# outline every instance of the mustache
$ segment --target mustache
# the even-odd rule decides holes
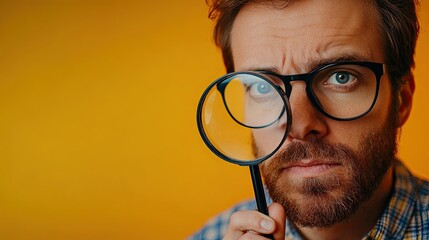
[[[275,154],[273,158],[273,162],[284,163],[294,163],[300,161],[304,159],[322,159],[328,161],[350,161],[350,159],[356,159],[357,157],[353,150],[347,146],[339,143],[335,144],[331,144],[324,141],[313,138],[309,140],[304,142],[295,142],[289,143],[287,147]]]

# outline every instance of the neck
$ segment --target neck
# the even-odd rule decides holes
[[[393,167],[390,167],[379,186],[375,191],[372,197],[367,202],[363,203],[353,215],[346,220],[331,227],[322,229],[297,227],[304,239],[312,240],[337,239],[362,239],[375,225],[382,214],[388,202],[391,189],[393,185]]]

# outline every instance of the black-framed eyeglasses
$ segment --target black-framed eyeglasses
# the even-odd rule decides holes
[[[298,81],[304,81],[306,84],[306,89],[307,95],[314,107],[329,118],[340,121],[348,121],[357,119],[364,116],[371,111],[377,99],[381,76],[385,73],[385,64],[370,62],[336,62],[318,68],[306,74],[288,75],[282,75],[268,71],[242,72],[233,72],[222,77],[218,80],[217,87],[222,94],[225,106],[233,119],[238,123],[251,128],[261,128],[266,127],[274,122],[281,116],[284,109],[281,105],[282,103],[281,98],[277,96],[273,85],[286,95],[289,99],[292,89],[291,82]],[[234,97],[229,94],[234,91],[230,91],[231,85],[236,85],[239,81],[247,91],[248,105],[247,109],[251,109],[252,116],[248,116],[246,120],[240,118],[233,100]]]

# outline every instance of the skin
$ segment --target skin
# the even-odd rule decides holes
[[[244,71],[266,69],[282,74],[297,74],[309,72],[323,62],[345,58],[349,60],[379,62],[385,62],[383,41],[376,23],[380,20],[373,1],[334,0],[301,0],[281,9],[250,2],[242,8],[234,22],[231,34],[231,45],[235,71]],[[282,148],[293,142],[306,141],[311,138],[322,139],[330,143],[343,143],[358,152],[359,142],[364,135],[381,128],[387,120],[393,97],[389,78],[385,73],[382,78],[377,102],[372,111],[362,118],[352,121],[336,121],[328,118],[314,108],[306,95],[304,82],[293,82],[290,99],[293,121],[289,135]],[[321,229],[297,227],[305,239],[361,239],[375,224],[384,209],[393,181],[392,169],[389,169],[371,198],[360,206],[356,213],[345,221],[328,228]],[[274,233],[275,239],[284,239],[284,227],[286,218],[283,207],[275,202],[269,208],[270,218],[256,211],[240,211],[232,216],[225,239],[266,239],[259,234]],[[399,101],[398,128],[405,123],[411,110],[414,87],[414,77],[410,74],[403,77],[406,82],[400,90]],[[313,171],[283,171],[281,178],[286,179],[323,176],[325,174],[346,174],[340,165],[333,168],[320,168]],[[259,136],[258,142],[270,142],[269,136]]]

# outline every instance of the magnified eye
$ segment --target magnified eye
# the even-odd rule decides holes
[[[357,80],[357,79],[353,74],[346,72],[336,72],[332,74],[327,81],[326,84],[339,85],[343,85],[350,84]]]
[[[262,81],[255,83],[251,84],[248,88],[249,94],[253,97],[260,98],[268,95],[273,92],[272,86],[268,83],[264,81]]]

